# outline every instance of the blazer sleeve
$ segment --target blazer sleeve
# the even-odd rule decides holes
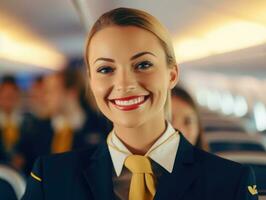
[[[241,175],[239,185],[236,197],[235,199],[238,200],[258,200],[258,193],[256,184],[255,177],[253,170],[249,167],[248,166],[244,166]]]
[[[41,158],[38,158],[35,163],[31,172],[27,180],[27,183],[26,190],[21,200],[43,200],[44,198],[43,184],[42,171],[42,163]]]

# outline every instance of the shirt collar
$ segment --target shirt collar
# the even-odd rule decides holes
[[[180,138],[179,134],[175,130],[169,122],[167,122],[167,126],[166,130],[162,135],[152,146],[145,156],[147,156],[164,168],[170,173],[172,172],[177,151],[179,143]],[[112,131],[109,135],[107,141],[109,150],[116,174],[119,177],[121,173],[123,168],[124,162],[127,157],[128,156],[132,154],[126,147],[122,142],[116,135],[114,131]]]
[[[18,125],[19,127],[21,123],[23,118],[22,117],[22,113],[20,113],[20,112],[16,110],[17,111],[12,112],[10,116],[7,116],[4,112],[0,111],[0,127],[3,126],[10,120],[12,124],[18,127]]]

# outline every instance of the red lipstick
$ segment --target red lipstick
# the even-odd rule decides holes
[[[147,100],[148,96],[130,96],[128,97],[118,98],[110,100],[119,110],[128,111],[133,110],[138,108]]]

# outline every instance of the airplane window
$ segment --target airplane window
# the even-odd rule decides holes
[[[246,99],[242,96],[237,95],[235,98],[234,112],[235,116],[240,117],[242,117],[246,115],[248,111],[248,105]]]
[[[254,112],[253,110],[254,114],[255,124],[258,131],[262,131],[266,130],[266,109],[265,104],[264,104],[261,102],[257,102],[254,106]]]
[[[207,97],[208,91],[205,89],[202,88],[198,90],[196,94],[196,98],[198,103],[200,104],[198,105],[205,106],[207,105],[207,100],[206,95]]]
[[[225,92],[222,97],[222,105],[221,103],[222,112],[227,115],[229,115],[233,113],[234,107],[234,99],[231,93],[229,92]]]
[[[214,91],[210,91],[208,94],[207,99],[207,104],[209,109],[215,111],[215,110],[219,110],[220,106],[220,95],[218,91],[212,90]]]

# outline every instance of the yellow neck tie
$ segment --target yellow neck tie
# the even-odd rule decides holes
[[[148,158],[144,156],[135,155],[131,155],[126,158],[125,162],[125,166],[132,172],[132,176],[130,186],[129,196],[129,200],[152,200],[155,194],[155,178],[152,171],[151,164]]]
[[[5,147],[8,152],[11,151],[17,141],[19,136],[19,132],[18,129],[14,123],[13,124],[9,118],[7,121],[7,122],[4,127],[3,135],[3,139]]]
[[[61,128],[61,129],[54,133],[51,149],[51,152],[54,153],[60,153],[64,152],[69,151],[72,149],[73,137],[73,132],[71,128],[67,125]]]

